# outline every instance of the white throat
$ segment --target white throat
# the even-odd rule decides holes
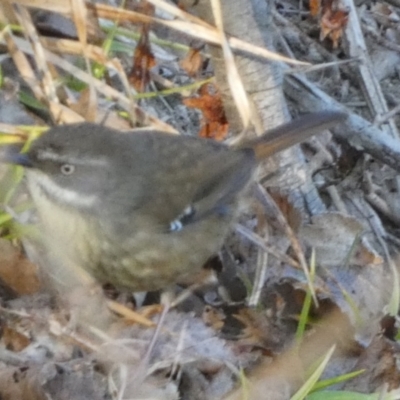
[[[59,204],[65,204],[63,205],[79,208],[89,208],[94,206],[96,202],[96,197],[92,195],[86,195],[67,188],[61,187],[47,175],[38,170],[29,169],[26,171],[29,189],[36,203],[40,202],[40,198],[44,196],[48,197]]]

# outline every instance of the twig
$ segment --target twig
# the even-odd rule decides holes
[[[268,193],[259,183],[256,187],[258,189],[256,192],[261,203],[266,207],[271,210],[280,224],[291,243],[292,248],[296,254],[302,269],[304,273],[312,296],[314,301],[315,305],[318,306],[318,300],[316,296],[315,290],[304,254],[299,241],[291,228],[288,223],[282,212]]]
[[[355,6],[353,0],[342,0],[342,6],[350,10],[348,23],[345,31],[346,34],[349,56],[353,58],[358,58],[363,61],[357,65],[360,79],[361,87],[368,102],[369,107],[373,115],[380,115],[388,113],[388,107],[379,82],[374,72],[374,69],[370,60],[367,47],[364,38]],[[384,127],[385,131],[397,139],[399,135],[394,119],[388,119],[388,127]]]
[[[292,267],[300,269],[301,268],[298,262],[289,256],[280,252],[279,250],[274,247],[267,244],[260,236],[248,229],[244,226],[238,223],[235,227],[236,232],[243,235],[249,240],[269,254],[273,255],[276,259],[285,263],[292,266]]]
[[[354,114],[349,114],[347,120],[338,127],[333,129],[335,136],[340,139],[347,142],[353,147],[359,150],[361,149],[387,165],[400,172],[400,141],[392,137],[374,126],[369,122],[362,118]],[[304,77],[298,74],[286,75],[284,88],[285,94],[295,102],[302,111],[320,111],[328,109],[346,112],[350,111],[324,92]]]

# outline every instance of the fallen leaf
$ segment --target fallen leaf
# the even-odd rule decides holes
[[[321,0],[310,0],[309,4],[310,12],[311,16],[315,17],[316,16],[319,14],[321,6]]]
[[[377,335],[368,347],[364,350],[354,368],[354,370],[366,369],[364,373],[349,381],[345,385],[345,389],[355,391],[366,393],[373,393],[385,384],[388,391],[399,388],[400,384],[400,371],[398,366],[399,352],[399,348],[395,341],[392,341],[381,335]]]
[[[129,81],[138,92],[144,92],[150,81],[150,71],[156,64],[155,58],[151,51],[149,37],[149,24],[142,24],[141,35],[134,52],[133,59],[133,66],[129,74]],[[146,15],[153,16],[155,10],[153,5],[144,0],[143,0],[136,6],[136,10]]]
[[[203,310],[202,315],[202,319],[206,326],[209,326],[219,333],[223,327],[225,322],[223,321],[227,318],[226,317],[222,311],[217,309],[217,308],[206,305]]]
[[[200,87],[199,92],[199,97],[184,99],[183,102],[188,107],[200,109],[203,115],[202,127],[199,134],[200,137],[211,138],[218,140],[223,140],[226,136],[228,132],[228,123],[223,106],[222,99],[219,91],[213,83],[208,83]]]
[[[312,218],[312,224],[303,226],[299,235],[305,243],[316,250],[317,264],[324,266],[334,266],[343,265],[347,260],[357,239],[364,229],[362,224],[356,218],[343,214],[335,212],[328,212]],[[356,251],[359,246],[357,243]]]
[[[150,49],[149,42],[148,28],[143,26],[141,36],[135,50],[133,58],[133,66],[130,72],[129,77],[129,81],[138,92],[144,92],[147,86],[150,81],[150,69],[156,65],[155,59]]]
[[[260,347],[268,347],[277,341],[271,336],[271,322],[264,313],[252,309],[247,307],[243,307],[235,314],[233,314],[233,317],[243,324],[242,333],[239,339],[241,345]]]
[[[40,290],[40,285],[38,275],[38,268],[25,257],[18,248],[13,246],[10,242],[4,239],[0,239],[0,278],[10,287],[19,294],[33,294]]]
[[[283,195],[278,192],[270,191],[271,196],[285,217],[289,225],[294,232],[298,232],[299,229],[302,222],[302,216],[300,211],[293,206],[289,199],[287,195]]]
[[[333,44],[333,48],[337,48],[340,40],[343,34],[343,31],[346,26],[348,22],[348,17],[349,11],[341,9],[338,0],[325,0],[323,4],[322,11],[322,16],[320,22],[321,33],[320,34],[320,40],[323,41],[327,36],[331,40]]]
[[[14,329],[4,325],[3,330],[2,341],[7,349],[16,352],[22,351],[25,348],[30,344],[30,340],[28,337]]]
[[[179,64],[180,64],[181,68],[185,70],[187,74],[191,77],[195,77],[199,72],[202,66],[203,62],[202,57],[200,51],[202,49],[190,48],[185,58],[181,60]]]

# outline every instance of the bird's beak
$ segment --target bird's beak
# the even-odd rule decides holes
[[[10,164],[18,165],[29,168],[33,167],[33,164],[27,153],[21,153],[22,145],[16,144],[11,145],[7,145],[0,148],[0,162]]]

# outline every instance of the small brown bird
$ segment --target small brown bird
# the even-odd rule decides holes
[[[344,114],[336,112],[320,112],[307,115],[270,131],[260,137],[246,141],[236,148],[208,140],[185,136],[176,136],[152,130],[124,133],[102,126],[86,123],[54,127],[34,142],[27,153],[8,152],[7,161],[25,167],[29,188],[40,217],[43,234],[50,252],[60,255],[72,265],[82,267],[102,283],[111,283],[117,287],[137,291],[157,290],[173,283],[187,281],[200,270],[206,260],[220,249],[231,225],[237,216],[241,199],[260,160],[304,140],[318,132],[331,127],[345,118]]]

